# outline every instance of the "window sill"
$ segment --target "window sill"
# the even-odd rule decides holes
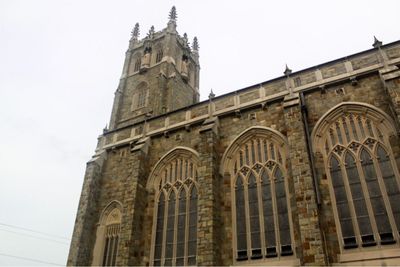
[[[296,258],[287,259],[283,259],[281,258],[280,260],[276,259],[272,260],[268,259],[252,260],[237,261],[233,264],[235,265],[246,266],[300,266],[300,260]]]
[[[351,262],[357,263],[358,261],[358,265],[362,260],[363,264],[366,261],[380,260],[388,258],[397,258],[397,262],[398,261],[400,260],[400,248],[391,248],[387,249],[382,249],[367,251],[362,251],[352,252],[341,254],[338,256],[339,263],[353,263]]]

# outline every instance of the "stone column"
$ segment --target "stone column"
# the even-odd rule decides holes
[[[131,150],[132,156],[131,154],[132,171],[123,184],[124,191],[122,192],[123,196],[123,207],[120,236],[118,248],[118,253],[116,265],[121,266],[135,266],[140,265],[143,254],[144,242],[142,236],[143,218],[147,199],[146,186],[147,174],[148,174],[146,161],[150,139],[146,137],[138,141]]]
[[[217,152],[217,148],[219,140],[218,131],[218,118],[212,117],[204,122],[200,130],[200,134],[201,142],[199,147],[200,161],[198,168],[199,175],[198,182],[201,186],[199,194],[198,205],[197,260],[197,265],[202,266],[210,266],[221,265],[221,249],[222,239],[221,241],[222,227],[220,198],[221,190],[221,179],[218,172],[219,162],[219,157]]]
[[[69,266],[83,266],[90,265],[92,257],[91,255],[93,246],[95,241],[95,234],[94,230],[98,219],[97,215],[93,213],[97,206],[97,201],[99,193],[99,182],[103,163],[106,157],[106,152],[104,151],[97,155],[90,161],[87,164],[83,186],[78,208],[78,213],[76,217],[75,225],[70,247],[70,249],[67,264]]]
[[[305,135],[304,126],[302,121],[302,117],[299,94],[292,93],[284,98],[284,118],[287,129],[287,133],[289,146],[289,155],[291,166],[291,172],[294,185],[294,189],[299,225],[299,236],[296,241],[300,243],[300,255],[302,265],[326,265],[321,233],[319,227],[318,209],[312,176],[312,171],[309,160]]]

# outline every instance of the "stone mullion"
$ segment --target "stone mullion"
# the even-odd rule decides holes
[[[209,118],[203,125],[200,131],[201,142],[198,151],[200,155],[200,161],[198,167],[198,182],[202,187],[199,192],[198,197],[198,215],[197,248],[197,265],[204,265],[213,266],[222,264],[221,258],[222,230],[222,220],[220,215],[221,211],[220,202],[220,195],[221,188],[218,170],[219,164],[219,160],[217,150],[216,152],[219,139],[218,134],[218,118]]]
[[[142,222],[144,215],[147,197],[147,193],[145,188],[147,175],[146,168],[147,145],[145,140],[144,144],[140,142],[137,147],[133,148],[130,160],[132,164],[132,170],[130,174],[124,182],[122,188],[126,188],[123,192],[123,209],[121,225],[121,233],[118,248],[118,253],[116,265],[140,265],[139,256],[143,251],[144,244],[141,244],[143,223]]]
[[[85,266],[91,264],[92,256],[92,249],[94,245],[96,235],[94,230],[95,226],[98,221],[98,217],[91,212],[97,208],[97,202],[99,194],[99,183],[102,167],[106,152],[104,152],[95,158],[87,163],[87,166],[79,204],[78,212],[70,247],[71,247],[67,264],[69,266]]]
[[[300,104],[300,99],[298,94],[292,94],[284,98],[284,118],[287,130],[287,134],[289,147],[289,155],[292,178],[294,186],[294,193],[298,214],[297,214],[299,222],[298,235],[294,235],[300,237],[296,240],[297,246],[301,247],[299,256],[303,265],[308,265],[312,264],[321,265],[326,265],[323,247],[322,236],[318,226],[319,225],[318,210],[316,195],[313,183],[312,170],[310,165],[304,126],[302,120],[302,114]]]

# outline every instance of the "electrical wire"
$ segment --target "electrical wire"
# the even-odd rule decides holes
[[[0,256],[10,257],[13,258],[20,259],[33,262],[42,263],[50,265],[64,266],[64,264],[62,264],[51,262],[44,261],[36,259],[24,257],[18,256],[2,253],[0,251]]]
[[[7,224],[0,222],[0,225],[13,228],[18,229],[35,233],[49,236],[55,238],[64,239],[70,241],[70,239],[68,238],[56,235],[43,232],[23,227],[15,226],[16,225]]]
[[[12,233],[18,235],[25,236],[37,239],[44,240],[52,242],[59,243],[65,245],[69,245],[68,243],[59,241],[57,240],[41,237],[39,237],[23,233],[21,233],[9,230],[4,229],[0,229],[0,231],[2,231]]]

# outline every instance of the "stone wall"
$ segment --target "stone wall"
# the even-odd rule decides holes
[[[154,192],[145,189],[151,171],[156,163],[169,151],[178,146],[189,147],[200,154],[199,181],[197,263],[201,265],[229,265],[236,264],[233,253],[231,184],[229,175],[219,172],[222,157],[228,147],[243,131],[253,126],[264,126],[280,132],[288,141],[290,156],[288,160],[290,199],[296,249],[295,254],[302,265],[323,265],[337,263],[340,250],[324,163],[321,155],[310,153],[309,146],[311,132],[320,118],[336,105],[345,102],[358,102],[370,104],[382,110],[394,120],[398,129],[400,122],[400,102],[398,98],[400,90],[400,73],[396,65],[400,64],[399,43],[388,46],[389,61],[383,62],[378,50],[369,51],[294,74],[288,77],[282,77],[173,112],[141,122],[128,120],[119,126],[123,128],[104,133],[97,151],[103,151],[101,159],[88,163],[69,257],[68,265],[87,265],[91,263],[96,227],[102,211],[113,199],[123,204],[121,232],[117,261],[117,265],[151,265],[150,258],[152,232],[154,219]],[[183,81],[178,79],[168,82],[167,88],[183,107],[190,103],[193,92],[183,93],[187,88]],[[121,112],[123,119],[130,116],[130,92],[128,88],[122,101]],[[391,142],[394,155],[400,167],[400,149],[398,137],[393,135]],[[158,69],[148,70],[148,75],[152,76],[151,85],[159,88]],[[127,80],[130,89],[142,80],[132,77]],[[164,103],[151,104],[157,109]],[[156,98],[152,94],[161,92],[153,91],[149,97]],[[304,105],[299,101],[304,94]],[[318,204],[318,191],[322,200]]]

